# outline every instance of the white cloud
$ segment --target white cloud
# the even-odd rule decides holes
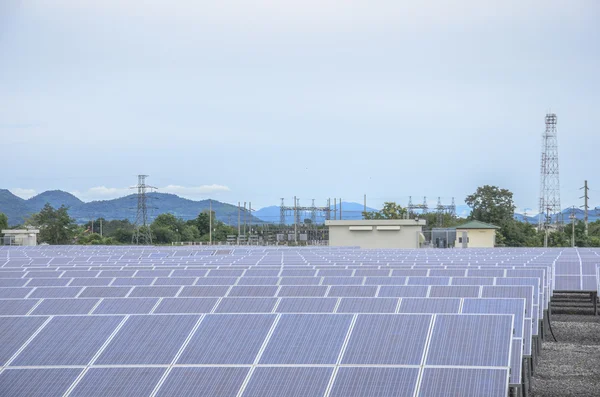
[[[191,186],[169,185],[165,187],[159,187],[158,192],[175,194],[182,197],[192,199],[200,199],[207,198],[211,195],[230,191],[229,187],[223,185],[213,184],[211,185]],[[107,200],[117,198],[136,193],[136,189],[126,188],[118,188],[102,186],[90,188],[84,191],[71,191],[72,194],[84,201]]]
[[[12,188],[8,190],[13,193],[15,195],[24,199],[28,199],[36,195],[37,194],[36,190],[32,189],[18,188]]]

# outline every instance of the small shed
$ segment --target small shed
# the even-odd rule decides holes
[[[32,246],[37,246],[37,235],[40,231],[37,229],[18,229],[12,230],[8,230],[3,230],[1,231],[4,236],[2,240],[3,245],[9,245]]]
[[[422,229],[426,224],[426,220],[418,220],[411,219],[407,220],[327,220],[325,223],[329,230],[329,246],[351,246],[363,248],[418,248],[424,239]]]
[[[460,247],[467,248],[491,248],[495,247],[496,241],[496,232],[500,227],[490,224],[475,220],[473,220],[456,227],[456,236],[455,247],[460,248]]]

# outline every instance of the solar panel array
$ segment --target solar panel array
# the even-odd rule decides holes
[[[363,250],[350,248],[122,247],[0,247],[0,390],[12,396],[196,396],[433,396],[466,395],[506,396],[510,387],[521,387],[529,366],[534,364],[544,330],[543,323],[553,290],[560,279],[554,268],[574,257],[599,259],[591,250],[520,249],[470,250]],[[579,272],[580,287],[587,275]]]

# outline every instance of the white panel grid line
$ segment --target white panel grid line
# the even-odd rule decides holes
[[[400,309],[403,299],[401,298],[397,298],[398,300],[396,304],[394,313],[396,314],[400,313]]]
[[[43,297],[42,299],[39,299],[35,305],[26,313],[26,316],[28,316],[33,313],[33,311],[44,301]]]
[[[33,287],[33,289],[23,298],[25,299],[29,298],[34,292],[37,288],[38,287]]]
[[[338,297],[336,303],[336,304],[334,308],[333,313],[337,313],[342,300],[342,298],[340,297]]]
[[[421,384],[424,369],[426,362],[427,357],[433,331],[435,325],[436,317],[435,315],[431,315],[430,319],[430,323],[425,343],[420,366],[419,373],[417,377],[416,385],[414,395],[413,397],[417,397],[419,395]]]
[[[278,297],[276,302],[271,312],[272,313],[276,313],[279,306],[283,298],[279,297]]]
[[[202,315],[197,321],[178,351],[166,370],[156,385],[153,391],[151,392],[150,397],[155,397],[169,375],[173,367],[177,362],[185,349],[189,343],[204,319],[206,315]]]
[[[98,301],[92,308],[88,313],[88,315],[92,315],[93,312],[97,309],[99,305],[103,302],[104,298],[100,298]]]
[[[164,298],[162,297],[160,297],[150,311],[149,314],[155,314],[155,310],[159,307],[162,302]]]
[[[133,285],[125,296],[124,298],[129,298],[131,293],[133,292],[136,287],[134,286]]]

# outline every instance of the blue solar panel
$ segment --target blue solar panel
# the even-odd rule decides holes
[[[241,397],[298,397],[323,396],[334,368],[320,367],[257,367],[253,373]]]
[[[446,313],[459,313],[461,303],[461,299],[457,298],[402,298],[400,304],[399,313],[423,313],[427,314]]]
[[[136,278],[131,277],[127,278],[118,278],[113,281],[111,285],[114,286],[147,286],[152,285],[155,279],[153,278]]]
[[[4,365],[35,332],[44,322],[47,319],[43,317],[2,317],[0,320],[0,365]]]
[[[343,367],[339,369],[334,382],[330,396],[333,397],[412,397],[416,388],[419,372],[419,368],[385,368],[363,367]]]
[[[337,310],[338,313],[395,313],[398,303],[398,298],[342,298],[339,306]]]
[[[363,283],[363,277],[324,277],[323,280],[322,284],[325,285],[362,285]]]
[[[74,278],[69,285],[70,287],[79,286],[107,286],[111,283],[112,279],[104,278]]]
[[[281,286],[281,287],[278,293],[278,297],[324,297],[327,291],[328,287],[326,286],[292,286],[289,285],[285,286]]]
[[[263,314],[220,314],[218,315],[206,315],[179,359],[177,364],[252,364],[268,333],[275,319],[275,315]]]
[[[338,300],[337,298],[280,298],[281,300],[278,305],[276,311],[279,313],[333,313],[337,304]]]
[[[464,299],[463,304],[462,313],[481,314],[513,314],[514,316],[515,337],[522,338],[523,336],[525,299],[498,298],[485,298],[481,299]]]
[[[234,277],[208,277],[204,278],[200,278],[196,281],[195,285],[218,286],[229,286],[233,285],[237,282],[238,278]]]
[[[157,393],[157,397],[169,397],[173,396],[184,397],[210,396],[211,397],[236,397],[239,390],[250,368],[238,367],[174,367]]]
[[[132,287],[86,287],[81,293],[78,297],[97,298],[109,298],[124,297],[128,294]]]
[[[462,396],[506,397],[508,394],[508,369],[480,369],[458,368],[425,368],[420,382],[418,397]]]
[[[228,296],[233,297],[274,297],[279,287],[275,286],[233,286],[229,292]]]
[[[374,286],[351,286],[331,286],[327,296],[332,297],[376,297],[378,287]]]
[[[378,296],[381,297],[426,297],[428,292],[428,286],[381,286],[379,292]]]
[[[170,364],[199,318],[198,316],[160,315],[162,316],[132,316],[126,322],[96,361],[97,365],[108,365],[127,364],[131,365],[148,364]]]
[[[0,288],[9,287],[21,287],[25,285],[29,280],[27,279],[20,279],[14,278],[16,279],[4,278],[0,278]]]
[[[27,285],[29,286],[27,287],[58,287],[62,286],[63,287],[67,285],[71,280],[72,279],[60,278],[58,279],[31,279]]]
[[[181,292],[180,291],[179,297],[221,297],[225,295],[230,287],[224,286],[185,286]]]
[[[409,277],[407,280],[407,285],[450,285],[450,277]]]
[[[70,396],[75,397],[104,397],[108,396],[115,397],[133,397],[137,396],[142,397],[149,396],[165,371],[165,368],[91,368],[85,374],[71,393]]]
[[[0,300],[0,315],[24,315],[28,313],[38,301],[34,299],[27,300],[15,299],[11,299],[9,300]]]
[[[195,282],[196,278],[190,277],[171,277],[167,278],[157,278],[154,283],[153,285],[158,286],[172,286],[193,285]]]
[[[431,286],[429,294],[429,297],[454,297],[458,298],[463,297],[465,298],[470,297],[479,297],[481,287],[477,286],[456,286]]]
[[[33,289],[34,288],[16,287],[3,287],[5,288],[0,288],[0,299],[21,298],[25,298]]]
[[[317,277],[282,277],[280,280],[279,284],[282,285],[317,285],[321,284],[321,278]]]
[[[512,341],[513,315],[445,315],[441,314],[436,317],[426,360],[426,365],[467,366],[479,366],[508,367],[510,363],[510,350]]]
[[[240,277],[237,283],[237,285],[277,285],[279,281],[279,277]]]
[[[193,314],[199,314],[210,313],[217,302],[219,298],[164,298],[154,311],[154,313],[163,313],[180,314],[184,313]]]
[[[67,365],[87,365],[96,353],[116,328],[123,318],[117,316],[87,317],[83,316],[71,317],[66,316],[62,317],[54,317],[16,358],[11,365],[18,366]]]
[[[83,369],[67,369],[45,368],[43,369],[7,369],[0,374],[0,391],[3,396],[12,397],[39,397],[62,396],[68,389]]]
[[[271,313],[277,302],[278,298],[270,298],[260,297],[256,298],[252,297],[237,297],[233,298],[223,298],[220,302],[215,311],[215,313]]]
[[[35,309],[31,314],[38,315],[58,315],[81,314],[88,314],[94,307],[98,303],[99,299],[44,299]]]
[[[373,364],[406,365],[420,365],[431,320],[431,315],[410,315],[364,314],[359,315],[356,322],[342,360],[342,364]]]
[[[132,291],[129,296],[134,297],[140,297],[144,298],[155,297],[175,297],[180,290],[180,286],[136,286]]]
[[[148,314],[156,304],[158,302],[158,298],[129,298],[125,299],[121,298],[109,298],[103,300],[93,312],[93,314]]]
[[[352,319],[351,315],[296,314],[283,314],[280,319],[272,335],[260,360],[260,364],[335,364],[338,358]]]
[[[367,277],[365,281],[365,285],[394,285],[401,286],[405,284],[406,282],[407,277]]]

